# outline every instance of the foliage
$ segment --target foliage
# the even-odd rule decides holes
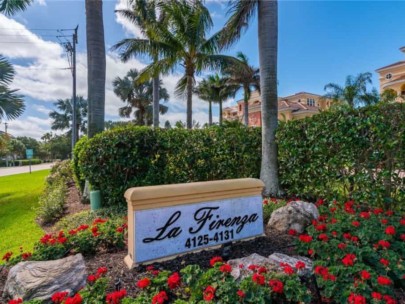
[[[270,218],[272,213],[277,209],[283,207],[287,204],[287,201],[273,198],[267,198],[263,199],[263,218],[264,224],[267,224]]]
[[[22,159],[13,161],[0,160],[0,167],[4,167],[4,166],[12,164],[12,166],[26,166],[30,164],[32,165],[41,164],[42,162],[42,160],[38,159]]]
[[[86,136],[84,136],[79,139],[74,148],[74,156],[71,164],[73,173],[73,177],[76,184],[80,189],[82,193],[83,192],[85,185],[85,178],[82,173],[81,171],[81,167],[79,165],[79,156],[81,152],[86,146],[88,139]]]
[[[11,137],[8,141],[7,146],[8,153],[13,157],[13,159],[21,158],[25,157],[25,152],[26,148],[24,144],[20,141],[16,139],[12,138]]]
[[[71,152],[71,136],[68,134],[57,135],[50,132],[43,135],[41,139],[43,140],[43,148],[49,160],[50,159],[68,159]]]
[[[187,130],[182,128],[164,129],[151,129],[144,127],[129,126],[124,128],[118,128],[110,131],[106,131],[92,139],[81,143],[81,150],[78,154],[78,161],[75,165],[75,175],[79,174],[81,178],[88,179],[91,185],[102,192],[102,196],[106,205],[112,205],[124,203],[123,194],[129,187],[225,179],[247,177],[258,177],[258,170],[260,162],[260,129],[214,127],[194,130]]]
[[[279,160],[282,185],[289,195],[295,195],[311,198],[322,197],[331,199],[336,198],[345,198],[349,196],[358,201],[371,202],[387,206],[397,204],[405,199],[404,180],[403,174],[405,166],[405,108],[404,104],[388,104],[380,103],[379,105],[356,109],[345,108],[338,111],[326,111],[311,118],[281,124],[277,134],[279,150]]]
[[[356,204],[353,200],[342,204],[335,201],[329,202],[319,200],[317,204],[321,215],[318,220],[314,220],[311,226],[307,229],[307,233],[299,236],[297,242],[297,249],[302,254],[309,254],[311,258],[315,260],[315,267],[314,271],[323,296],[334,300],[338,303],[366,303],[366,299],[372,303],[372,299],[384,298],[387,303],[393,303],[386,299],[394,297],[394,286],[404,288],[405,284],[405,267],[403,259],[405,255],[405,219],[400,213],[396,214],[390,210],[385,211],[380,208],[372,208],[365,204]],[[364,302],[350,302],[355,297],[364,298]]]
[[[9,251],[18,252],[21,246],[26,250],[31,251],[36,240],[40,237],[43,232],[35,221],[35,213],[34,208],[38,207],[38,199],[44,188],[44,181],[50,170],[42,170],[29,173],[0,177],[0,196],[1,200],[0,207],[0,233],[1,237],[0,248],[0,261],[6,250]]]

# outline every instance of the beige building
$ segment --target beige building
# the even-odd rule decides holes
[[[330,107],[330,101],[328,100],[322,99],[320,95],[304,92],[300,92],[290,96],[278,98],[278,119],[284,121],[295,120],[313,116],[321,111]],[[248,102],[249,104],[249,126],[261,126],[261,98],[259,93],[256,91],[251,94],[251,97]],[[223,116],[224,120],[238,120],[243,122],[244,112],[244,100],[239,100],[235,106],[225,108],[223,111]]]
[[[383,67],[376,70],[379,75],[380,89],[380,93],[382,93],[386,90],[390,89],[395,90],[398,96],[396,101],[400,102],[404,102],[405,98],[405,60],[403,60]],[[401,47],[399,50],[405,54],[405,47]]]

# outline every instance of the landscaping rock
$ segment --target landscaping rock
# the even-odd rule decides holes
[[[252,273],[248,268],[251,265],[263,266],[270,270],[275,270],[278,268],[273,265],[268,258],[262,256],[255,253],[251,255],[243,258],[230,260],[227,263],[232,266],[232,270],[231,275],[236,279],[242,279]]]
[[[44,301],[49,301],[51,297],[55,292],[68,291],[71,295],[77,292],[78,290],[86,285],[87,274],[84,260],[82,254],[67,257],[67,258],[51,261],[29,261],[19,263],[10,269],[7,279],[4,291],[5,296],[12,298],[21,298],[25,301],[36,299]]]
[[[285,254],[276,252],[269,256],[268,258],[270,262],[271,263],[279,266],[280,271],[282,271],[282,266],[281,268],[280,264],[284,263],[294,268],[297,262],[300,261],[305,263],[305,268],[298,270],[297,273],[300,276],[310,276],[312,272],[313,266],[313,261],[310,259],[306,257],[298,256],[289,256]]]
[[[294,201],[281,208],[277,209],[273,212],[269,221],[266,227],[282,232],[287,232],[291,229],[293,229],[300,233],[304,231],[305,227],[309,225],[313,219],[317,219],[319,217],[319,213],[317,208],[314,204],[301,201]]]

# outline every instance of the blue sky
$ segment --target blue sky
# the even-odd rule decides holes
[[[353,75],[363,72],[373,72],[373,85],[378,88],[378,78],[374,71],[378,68],[404,59],[404,54],[399,52],[398,48],[405,45],[405,30],[402,23],[405,10],[405,1],[279,1],[279,58],[278,62],[279,96],[285,96],[301,91],[323,94],[324,85],[330,82],[343,83],[347,75]],[[53,109],[53,102],[59,98],[69,98],[71,93],[71,73],[62,69],[68,66],[66,58],[55,36],[58,32],[44,29],[72,28],[79,24],[78,65],[78,93],[86,96],[86,68],[85,17],[84,1],[39,0],[24,12],[10,18],[0,15],[0,52],[16,64],[17,75],[13,85],[25,95],[27,109],[23,116],[16,120],[9,122],[9,131],[16,136],[25,135],[38,138],[50,129],[49,111]],[[136,58],[125,64],[121,63],[114,52],[108,51],[107,58],[107,78],[106,119],[118,120],[117,108],[123,105],[112,91],[111,81],[117,76],[123,76],[131,68],[141,68],[147,63],[141,58]],[[105,34],[107,50],[120,39],[136,35],[140,32],[114,13],[115,9],[125,6],[126,0],[104,1],[104,16]],[[226,53],[235,54],[238,50],[246,53],[252,65],[258,65],[257,39],[257,24],[255,19],[240,41]],[[177,99],[172,92],[179,75],[165,77],[164,82],[172,97],[168,104],[170,112],[161,118],[162,123],[167,119],[173,122],[180,119],[185,121],[185,101]],[[212,13],[212,17],[215,24],[213,31],[217,30],[226,22],[227,1],[209,0],[207,5]],[[206,103],[194,98],[194,118],[202,123],[207,121]],[[218,120],[218,111],[213,112]],[[229,101],[226,105],[231,105],[235,101]]]

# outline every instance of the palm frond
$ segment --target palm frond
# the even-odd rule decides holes
[[[16,12],[23,11],[34,1],[32,0],[0,0],[0,12],[4,13],[6,15],[12,15],[16,13]]]

